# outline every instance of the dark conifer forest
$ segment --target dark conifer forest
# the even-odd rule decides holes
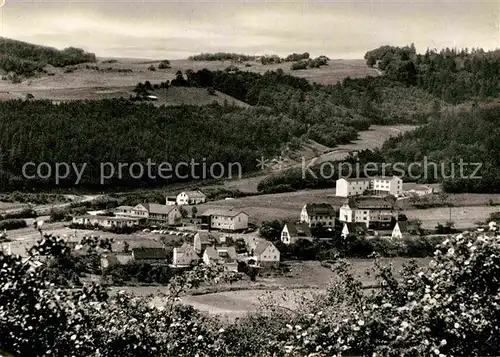
[[[334,85],[321,85],[287,74],[280,70],[259,74],[241,70],[233,71],[188,70],[183,73],[179,71],[170,85],[200,87],[217,90],[249,104],[249,108],[215,104],[200,106],[162,106],[122,99],[73,101],[56,105],[42,100],[0,102],[0,190],[45,189],[74,186],[75,177],[71,175],[57,184],[53,180],[25,179],[21,173],[25,162],[35,162],[88,164],[79,186],[90,188],[101,187],[99,180],[100,163],[167,162],[173,164],[191,161],[226,164],[239,162],[244,174],[257,170],[256,160],[263,156],[272,157],[286,150],[296,150],[308,139],[330,147],[356,140],[360,130],[367,130],[371,124],[393,124],[400,123],[421,125],[418,130],[390,140],[382,149],[370,154],[370,158],[388,162],[417,160],[425,156],[444,161],[462,160],[483,163],[484,178],[471,183],[460,180],[445,180],[445,189],[455,192],[498,192],[499,125],[500,53],[479,50],[428,50],[423,54],[417,54],[414,46],[402,47],[384,46],[366,53],[367,64],[378,68],[383,75],[356,79],[347,78]],[[8,42],[10,50],[7,58],[21,58],[25,61],[63,65],[93,60],[96,56],[74,49],[59,51],[14,41]],[[134,188],[166,184],[164,179],[145,177],[134,179],[126,175],[107,179],[104,185]],[[184,180],[178,175],[171,178],[168,182]],[[285,178],[278,185],[290,184]],[[428,181],[442,181],[438,176]]]

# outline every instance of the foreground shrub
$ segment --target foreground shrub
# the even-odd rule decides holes
[[[218,269],[199,266],[171,278],[164,295],[156,295],[157,307],[152,306],[149,299],[134,297],[122,292],[112,293],[99,286],[93,285],[80,288],[62,289],[47,279],[47,266],[32,265],[18,257],[0,254],[0,349],[21,356],[141,356],[257,357],[396,356],[495,356],[500,348],[500,245],[498,237],[465,233],[441,242],[427,269],[418,269],[415,263],[406,264],[398,281],[390,268],[377,265],[376,276],[381,285],[380,289],[364,293],[361,283],[341,260],[335,268],[334,279],[325,293],[303,299],[292,309],[264,300],[261,310],[228,324],[175,302],[188,289],[200,287],[203,282],[233,281],[238,277]],[[33,250],[32,261],[39,255],[60,257],[68,254],[68,249],[63,240],[46,236]]]

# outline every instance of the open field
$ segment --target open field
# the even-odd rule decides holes
[[[160,240],[160,236],[166,237],[166,239],[174,241],[181,239],[178,235],[162,235],[151,233],[138,232],[133,234],[116,234],[107,232],[87,230],[76,230],[63,227],[69,223],[57,223],[48,223],[44,225],[43,232],[52,234],[58,236],[67,236],[70,240],[76,235],[77,239],[85,236],[98,236],[102,238],[108,238],[113,239],[113,243],[112,247],[113,251],[118,252],[123,250],[123,243],[127,241],[130,249],[138,247],[162,247]],[[29,248],[41,238],[40,233],[31,226],[29,227],[16,230],[8,231],[8,238],[11,239],[10,245],[12,253],[24,256],[26,255],[26,249]]]
[[[385,126],[381,125],[372,125],[369,130],[359,132],[359,136],[358,139],[348,144],[340,145],[331,151],[321,155],[314,162],[318,164],[325,161],[342,160],[351,153],[354,153],[359,151],[368,149],[371,150],[382,146],[382,144],[390,138],[413,130],[417,127],[413,125],[389,125]]]
[[[308,261],[300,262],[285,262],[291,266],[291,276],[275,278],[257,278],[256,282],[243,281],[233,284],[235,289],[246,285],[246,290],[223,291],[215,293],[196,295],[188,295],[182,298],[183,303],[189,304],[200,310],[215,314],[220,314],[230,318],[240,317],[259,308],[261,299],[270,299],[281,306],[294,309],[302,299],[307,299],[315,294],[323,292],[336,273],[314,261]],[[359,277],[365,286],[373,285],[375,281],[374,276],[367,276],[366,272],[372,270],[374,266],[373,260],[363,259],[349,259],[354,275]],[[167,290],[162,287],[115,287],[114,291],[123,290],[139,295],[159,295]],[[400,269],[411,259],[399,258],[381,260],[384,265],[391,264],[398,278]],[[429,259],[416,259],[417,265],[424,267],[428,264]],[[164,302],[161,297],[157,296],[152,300],[155,305],[159,306]],[[299,285],[303,288],[295,287]]]
[[[444,202],[450,204],[455,207],[478,206],[489,206],[490,202],[494,204],[500,204],[500,194],[485,194],[463,193],[458,194],[449,194],[446,198]],[[426,202],[442,204],[443,202],[442,198],[438,195],[425,196]],[[409,198],[404,200],[398,201],[399,207],[407,209],[412,209],[413,207]],[[405,186],[408,184],[404,184]]]
[[[475,222],[485,221],[491,213],[500,211],[500,207],[488,206],[468,206],[464,207],[451,207],[451,219],[455,224],[455,228],[462,229],[471,228],[475,226]],[[418,209],[406,210],[405,213],[409,219],[420,219],[422,222],[422,227],[428,229],[432,229],[439,223],[444,224],[450,219],[450,208],[446,207],[442,207],[440,208]]]
[[[318,69],[311,69],[296,71],[290,71],[290,63],[286,63],[274,65],[263,65],[254,61],[249,68],[242,63],[234,63],[230,61],[203,61],[175,60],[171,61],[171,68],[153,71],[147,70],[151,64],[158,68],[159,61],[120,58],[114,63],[103,63],[103,58],[97,63],[78,65],[73,72],[67,73],[62,69],[52,67],[48,68],[49,75],[28,79],[19,84],[13,84],[7,81],[0,81],[0,100],[17,99],[24,99],[28,93],[33,94],[35,98],[57,100],[100,99],[124,97],[128,98],[136,83],[148,81],[155,84],[174,79],[177,71],[184,72],[189,69],[196,71],[205,68],[212,70],[223,70],[231,65],[237,66],[240,70],[260,73],[281,68],[287,73],[293,72],[293,75],[307,79],[313,82],[328,84],[333,84],[341,81],[348,76],[352,78],[370,75],[378,75],[375,69],[367,67],[363,60],[332,60],[329,65]],[[177,89],[188,94],[178,95],[172,94],[172,100],[166,100],[164,104],[173,105],[184,103],[183,96],[187,96],[189,100],[186,104],[196,104],[200,105],[212,102],[211,96],[204,99],[204,94],[196,93],[194,97],[186,87]],[[221,101],[231,98],[218,92],[216,97],[221,97]],[[92,68],[97,65],[98,70]]]
[[[346,199],[335,196],[335,188],[329,189],[307,190],[285,193],[260,195],[226,200],[213,201],[198,206],[199,213],[208,208],[232,208],[244,210],[250,217],[253,222],[258,223],[264,220],[271,220],[276,219],[293,221],[299,218],[301,209],[305,203],[315,203],[327,202],[338,208]],[[496,202],[500,201],[500,195],[472,194],[450,194],[448,200],[455,206],[451,208],[452,214],[452,219],[455,223],[457,228],[466,228],[474,226],[475,222],[485,220],[490,213],[500,211],[500,206],[488,206],[489,198]],[[419,209],[412,208],[408,203],[409,200],[400,200],[397,205],[405,209],[404,213],[411,219],[418,218],[423,222],[424,228],[434,228],[438,221],[443,224],[449,219],[450,208],[446,207]]]

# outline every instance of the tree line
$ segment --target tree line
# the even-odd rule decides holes
[[[37,72],[42,71],[47,64],[57,67],[62,67],[70,65],[74,65],[86,62],[96,62],[96,58],[95,54],[86,52],[82,49],[71,47],[61,50],[50,47],[31,44],[26,42],[9,39],[0,37],[0,68],[8,72],[13,72],[18,75],[32,76]]]
[[[455,104],[464,102],[473,98],[482,99],[497,96],[500,92],[500,50],[486,51],[482,49],[452,49],[448,48],[438,51],[434,49],[427,49],[424,54],[417,54],[414,44],[405,47],[383,46],[366,53],[365,58],[368,66],[375,66],[384,71],[385,76],[393,80],[417,87],[429,92],[447,102]]]

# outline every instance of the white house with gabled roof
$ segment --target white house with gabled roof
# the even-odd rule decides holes
[[[178,194],[176,199],[177,203],[177,205],[194,205],[206,202],[206,195],[201,192],[202,191],[196,190],[198,191],[185,191]]]

